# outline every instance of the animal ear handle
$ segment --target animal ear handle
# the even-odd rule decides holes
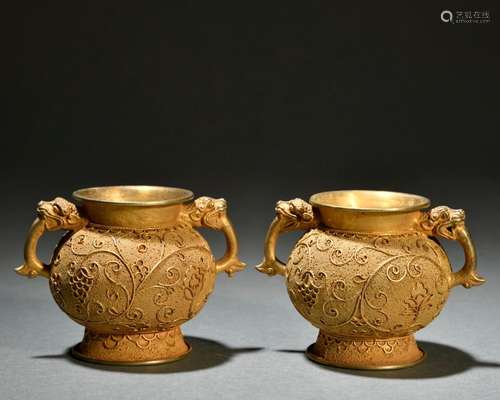
[[[460,243],[464,250],[465,260],[464,266],[457,272],[453,272],[450,276],[449,283],[450,287],[461,285],[467,288],[480,285],[486,280],[477,274],[477,258],[475,249],[469,232],[465,224],[465,212],[461,209],[452,209],[446,206],[438,206],[424,213],[423,217],[420,224],[422,230],[430,236],[439,237],[457,241]]]
[[[278,238],[281,233],[297,230],[307,230],[317,226],[319,222],[314,213],[312,206],[302,199],[297,198],[289,201],[278,201],[275,208],[276,216],[269,229],[265,240],[264,251],[264,260],[255,268],[260,272],[265,273],[271,276],[278,274],[281,275],[286,275],[286,264],[279,260],[276,255],[276,246]]]
[[[222,231],[225,236],[227,249],[223,257],[216,261],[216,268],[217,272],[225,272],[230,276],[244,269],[245,265],[238,257],[238,243],[234,229],[227,215],[227,204],[225,200],[221,198],[219,199],[203,196],[188,204],[184,210],[184,217],[192,226],[199,227],[204,227]]]
[[[77,208],[74,204],[60,197],[58,197],[51,201],[40,201],[37,208],[37,217],[29,230],[24,249],[24,264],[16,268],[16,272],[21,275],[33,278],[39,275],[49,278],[50,272],[50,266],[42,262],[37,256],[37,245],[40,238],[45,231],[54,231],[59,229],[77,231],[87,224],[87,220],[79,216]]]

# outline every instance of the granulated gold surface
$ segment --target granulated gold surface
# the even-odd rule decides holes
[[[318,340],[309,352],[311,357],[323,363],[344,367],[374,369],[414,365],[422,356],[412,334],[430,323],[442,310],[451,288],[460,284],[468,288],[485,282],[476,273],[476,258],[475,251],[464,223],[465,212],[444,207],[437,207],[428,211],[420,209],[429,206],[428,200],[420,196],[388,192],[343,191],[321,193],[312,197],[315,208],[303,200],[279,201],[276,207],[277,215],[270,228],[266,240],[264,261],[257,269],[269,275],[281,274],[285,276],[289,296],[297,311],[312,324],[320,329]],[[280,262],[275,256],[275,247],[279,233],[301,229],[307,231],[294,247],[287,264]],[[459,272],[452,272],[448,258],[436,238],[442,237],[458,241],[464,247],[466,263]]]
[[[189,351],[178,326],[192,318],[200,311],[214,287],[216,273],[223,271],[230,275],[245,267],[237,258],[238,244],[232,225],[227,217],[225,200],[202,197],[191,202],[191,192],[180,189],[152,187],[128,187],[96,188],[79,191],[77,197],[82,203],[80,209],[66,200],[58,198],[51,202],[39,202],[38,217],[29,233],[25,248],[25,264],[17,269],[18,273],[30,277],[40,275],[48,277],[52,294],[59,307],[72,319],[86,328],[84,339],[73,351],[79,358],[107,363],[146,363],[176,359]],[[36,256],[37,241],[45,230],[65,229],[71,231],[60,241],[50,265],[43,264]],[[220,260],[215,260],[207,243],[197,231],[195,227],[206,227],[223,231],[226,237],[227,252]],[[115,225],[102,225],[106,221],[113,221]]]

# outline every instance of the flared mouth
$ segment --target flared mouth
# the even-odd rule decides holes
[[[193,193],[188,190],[179,188],[158,186],[140,186],[132,185],[130,186],[115,186],[97,187],[81,189],[73,192],[73,196],[77,201],[127,206],[161,206],[179,204],[187,202],[193,199]]]
[[[331,191],[318,193],[311,196],[310,201],[313,206],[320,207],[325,207],[342,210],[356,212],[389,213],[402,213],[420,210],[430,206],[430,200],[422,196],[413,194],[385,191],[363,190],[341,190],[339,191]]]

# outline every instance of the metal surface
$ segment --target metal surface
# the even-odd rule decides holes
[[[345,367],[338,363],[324,358],[324,357],[316,355],[314,351],[315,344],[312,344],[307,348],[305,353],[308,359],[315,362],[320,364],[337,368],[355,369],[362,370],[382,371],[387,370],[394,370],[412,367],[417,365],[424,361],[427,355],[421,348],[417,349],[421,352],[421,357],[412,362],[403,364],[392,364],[373,366],[367,366],[366,364],[362,364],[356,365],[351,363]]]
[[[345,210],[345,211],[378,213],[394,213],[416,211],[430,206],[430,200],[422,196],[398,192],[367,190],[340,190],[319,193],[312,195],[309,202],[315,207],[322,207]]]
[[[214,287],[216,272],[226,272],[229,276],[245,267],[238,257],[238,243],[232,226],[227,216],[225,200],[202,197],[186,203],[193,195],[183,189],[125,186],[78,190],[76,196],[81,203],[80,208],[61,198],[48,202],[39,202],[38,215],[28,235],[25,248],[25,263],[16,270],[19,274],[29,277],[40,275],[49,278],[50,289],[57,304],[73,320],[86,327],[84,339],[78,346],[78,355],[84,359],[104,363],[140,364],[179,358],[189,350],[183,339],[179,326],[192,318],[201,310]],[[45,231],[59,229],[70,231],[60,242],[49,265],[43,264],[36,255],[37,242]],[[225,234],[227,246],[226,254],[216,262],[207,243],[194,228],[204,227],[220,230]]]
[[[71,354],[75,359],[89,363],[94,364],[121,366],[144,366],[164,364],[174,362],[182,359],[189,355],[193,348],[186,342],[187,349],[181,354],[164,359],[154,359],[146,361],[129,362],[125,361],[113,361],[101,360],[90,357],[80,352],[78,348],[79,344],[76,345],[71,348]]]
[[[265,244],[264,261],[256,268],[261,272],[271,275],[279,274],[285,276],[289,295],[297,311],[321,331],[313,350],[315,356],[329,364],[349,368],[388,368],[392,366],[414,365],[422,356],[413,338],[413,333],[429,324],[441,311],[452,287],[460,284],[468,288],[485,282],[476,272],[476,254],[464,221],[464,211],[441,206],[427,211],[421,209],[431,203],[421,196],[388,192],[342,191],[322,193],[312,196],[315,207],[300,199],[277,202],[276,217],[269,229]],[[276,242],[281,233],[299,229],[308,231],[295,246],[286,265],[277,259],[275,253]],[[457,240],[464,249],[466,263],[460,271],[452,272],[446,253],[437,241],[437,237]]]
[[[73,192],[73,196],[76,200],[87,204],[93,202],[103,204],[101,203],[120,205],[145,206],[171,205],[188,202],[194,198],[193,194],[190,190],[178,188],[157,186],[136,185],[134,186],[111,186],[80,189]]]

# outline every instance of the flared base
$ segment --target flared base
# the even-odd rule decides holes
[[[183,336],[179,327],[175,327],[167,331],[140,334],[126,335],[119,335],[96,333],[86,329],[82,342],[73,347],[71,353],[76,358],[88,362],[101,364],[122,365],[146,365],[166,363],[178,360],[185,356],[190,352],[191,348],[184,340]]]
[[[413,366],[424,360],[425,354],[417,345],[413,335],[383,339],[352,338],[333,336],[320,331],[316,343],[309,346],[306,352],[307,357],[313,361],[323,364],[337,367],[354,369],[375,370],[381,370],[405,368]]]

